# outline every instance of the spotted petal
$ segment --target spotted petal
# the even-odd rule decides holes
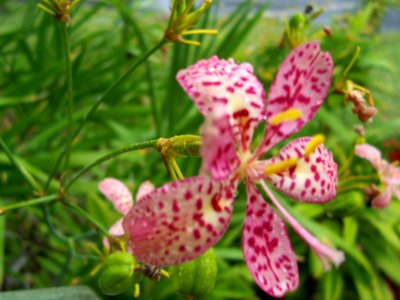
[[[240,165],[240,161],[236,153],[234,143],[233,135],[229,121],[228,116],[224,116],[218,119],[211,117],[206,118],[205,123],[203,124],[201,129],[202,139],[201,155],[203,159],[202,172],[208,171],[210,173],[211,177],[218,180],[227,178],[233,174],[235,169]]]
[[[327,150],[324,145],[320,144],[308,158],[304,158],[304,150],[311,137],[297,138],[281,149],[280,154],[266,161],[260,161],[257,167],[261,170],[265,169],[267,166],[281,162],[290,158],[294,158],[298,159],[297,165],[275,174],[266,177],[266,179],[272,183],[274,187],[283,193],[294,199],[304,202],[322,203],[333,199],[336,194],[337,172],[337,165],[333,159],[332,153]]]
[[[188,68],[179,72],[177,76],[177,80],[193,100],[202,114],[206,116],[214,114],[218,108],[230,117],[230,123],[234,129],[237,142],[239,147],[247,149],[250,143],[255,127],[264,118],[265,102],[265,93],[262,85],[253,74],[253,69],[251,65],[247,63],[243,63],[239,65],[234,63],[233,59],[224,60],[214,56],[207,60],[201,60]]]
[[[123,183],[116,179],[112,178],[106,178],[100,182],[98,186],[101,193],[111,201],[114,205],[115,209],[122,213],[122,214],[126,214],[133,205],[133,201],[132,196],[129,190]]]
[[[275,212],[263,199],[253,183],[247,181],[247,200],[246,217],[243,230],[242,241],[242,245],[245,261],[254,279],[263,290],[275,297],[282,297],[288,291],[295,290],[298,285],[299,277],[296,257],[292,249],[285,225],[281,219]]]
[[[267,118],[267,124],[264,139],[259,149],[259,153],[264,153],[273,146],[287,137],[298,131],[312,118],[327,96],[331,83],[333,68],[333,62],[329,52],[321,52],[318,42],[310,42],[300,46],[291,52],[280,66],[277,74],[270,88],[268,97],[266,114]],[[272,118],[289,109],[295,109],[301,111],[301,117],[294,121],[288,121],[273,125],[271,123]]]
[[[136,195],[136,202],[141,201],[142,198],[147,194],[151,192],[155,189],[154,185],[149,181],[144,181],[139,187],[137,192]]]
[[[225,187],[222,183],[200,176],[173,182],[165,185],[144,196],[129,212],[124,218],[123,227],[129,239],[129,249],[139,262],[157,266],[166,266],[185,262],[202,254],[219,240],[227,227],[232,213],[233,193],[231,187]]]

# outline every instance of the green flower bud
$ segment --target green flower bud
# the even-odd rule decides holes
[[[342,217],[352,215],[356,213],[364,204],[364,196],[362,192],[353,190],[339,195],[333,200],[329,202],[324,205],[326,212],[336,217]]]
[[[309,17],[302,13],[296,13],[290,18],[289,23],[290,28],[295,30],[299,29],[303,29],[308,26],[310,22]]]
[[[216,256],[212,247],[203,255],[193,260],[186,263],[170,267],[170,277],[174,284],[179,295],[186,299],[203,299],[213,290],[217,274],[217,269]]]
[[[136,283],[137,283],[141,280],[142,276],[140,272],[134,272],[136,267],[139,266],[132,255],[130,253],[122,252],[116,252],[107,257],[104,263],[103,270],[98,282],[99,286],[105,295],[116,295],[121,293],[125,291]]]

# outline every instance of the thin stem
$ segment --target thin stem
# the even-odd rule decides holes
[[[334,90],[340,90],[344,84],[345,80],[345,79],[347,76],[347,75],[356,61],[360,53],[361,49],[359,46],[357,46],[356,51],[352,58],[352,59],[347,67],[336,83],[334,87]]]
[[[175,159],[176,158],[173,158],[169,161],[171,161],[172,167],[174,169],[176,176],[177,174],[178,179],[184,179],[184,177]]]
[[[8,147],[1,137],[0,138],[0,146],[3,150],[10,161],[20,173],[22,176],[27,182],[31,187],[34,190],[39,191],[41,188],[39,184],[29,172],[18,162],[17,158],[13,155]]]
[[[379,176],[375,174],[376,175],[366,175],[350,176],[346,178],[342,179],[344,180],[339,180],[338,186],[342,186],[347,183],[350,182],[358,180],[370,180],[379,179]]]
[[[355,184],[350,186],[344,187],[342,188],[338,187],[337,191],[337,195],[338,194],[353,190],[359,190],[363,192],[364,192],[368,185],[359,184]]]
[[[70,207],[74,210],[79,214],[90,221],[93,224],[104,234],[102,235],[108,236],[109,234],[107,229],[101,224],[96,220],[89,214],[77,205],[72,203],[66,202],[65,204]]]
[[[72,176],[70,180],[65,184],[64,189],[65,191],[80,177],[94,167],[106,161],[128,152],[147,148],[155,147],[158,140],[159,139],[153,139],[155,140],[151,140],[131,145],[112,152],[106,155],[87,165],[80,170]]]
[[[60,22],[61,26],[62,40],[64,48],[65,66],[66,70],[67,88],[68,115],[67,135],[67,139],[65,159],[65,171],[68,172],[69,165],[70,161],[71,150],[73,137],[73,124],[74,102],[74,86],[72,73],[72,69],[70,55],[70,41],[68,31],[68,25],[64,22]]]
[[[145,63],[146,74],[148,86],[148,92],[150,100],[153,118],[154,123],[156,130],[156,136],[160,136],[159,115],[154,87],[154,83],[153,79],[152,70],[150,62],[147,59]],[[148,49],[147,43],[139,26],[131,15],[126,10],[122,5],[117,5],[118,10],[123,18],[131,25],[133,29],[137,36],[142,53],[147,53]]]
[[[66,244],[69,238],[57,230],[53,225],[50,218],[49,209],[47,204],[44,204],[42,208],[42,210],[44,217],[45,222],[51,234],[60,241]]]
[[[354,157],[354,152],[352,152],[349,157],[348,159],[345,163],[340,169],[338,173],[338,177],[344,173],[349,167]]]
[[[70,142],[76,137],[98,107],[102,103],[109,99],[112,95],[121,85],[125,80],[129,78],[129,75],[139,67],[143,63],[155,52],[163,46],[167,42],[164,38],[160,42],[140,58],[120,77],[110,86],[103,96],[98,99],[89,111],[84,117],[77,128],[75,130],[72,135],[72,138]],[[66,153],[66,149],[70,146],[68,145],[64,147],[59,156],[54,167],[47,180],[45,187],[47,189],[51,181],[54,177],[63,158]]]
[[[11,204],[0,208],[0,215],[12,210],[25,207],[46,203],[52,202],[59,199],[59,195],[55,194],[53,195],[44,196],[42,197],[28,200],[16,203]]]
[[[168,172],[172,179],[174,181],[178,180],[177,174],[176,174],[174,169],[172,165],[171,157],[164,157],[162,156],[163,161],[165,166],[166,167]]]

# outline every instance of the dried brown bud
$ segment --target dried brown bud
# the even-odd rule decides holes
[[[355,125],[353,128],[353,129],[360,137],[364,137],[365,135],[365,127],[364,129],[363,125]]]

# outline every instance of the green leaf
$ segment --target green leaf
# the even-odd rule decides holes
[[[82,300],[97,300],[101,299],[89,288],[84,286],[73,286],[71,287],[48,288],[46,289],[38,289],[19,291],[6,292],[2,292],[0,296],[1,300],[24,300],[28,299],[43,300],[63,300],[67,299]]]

